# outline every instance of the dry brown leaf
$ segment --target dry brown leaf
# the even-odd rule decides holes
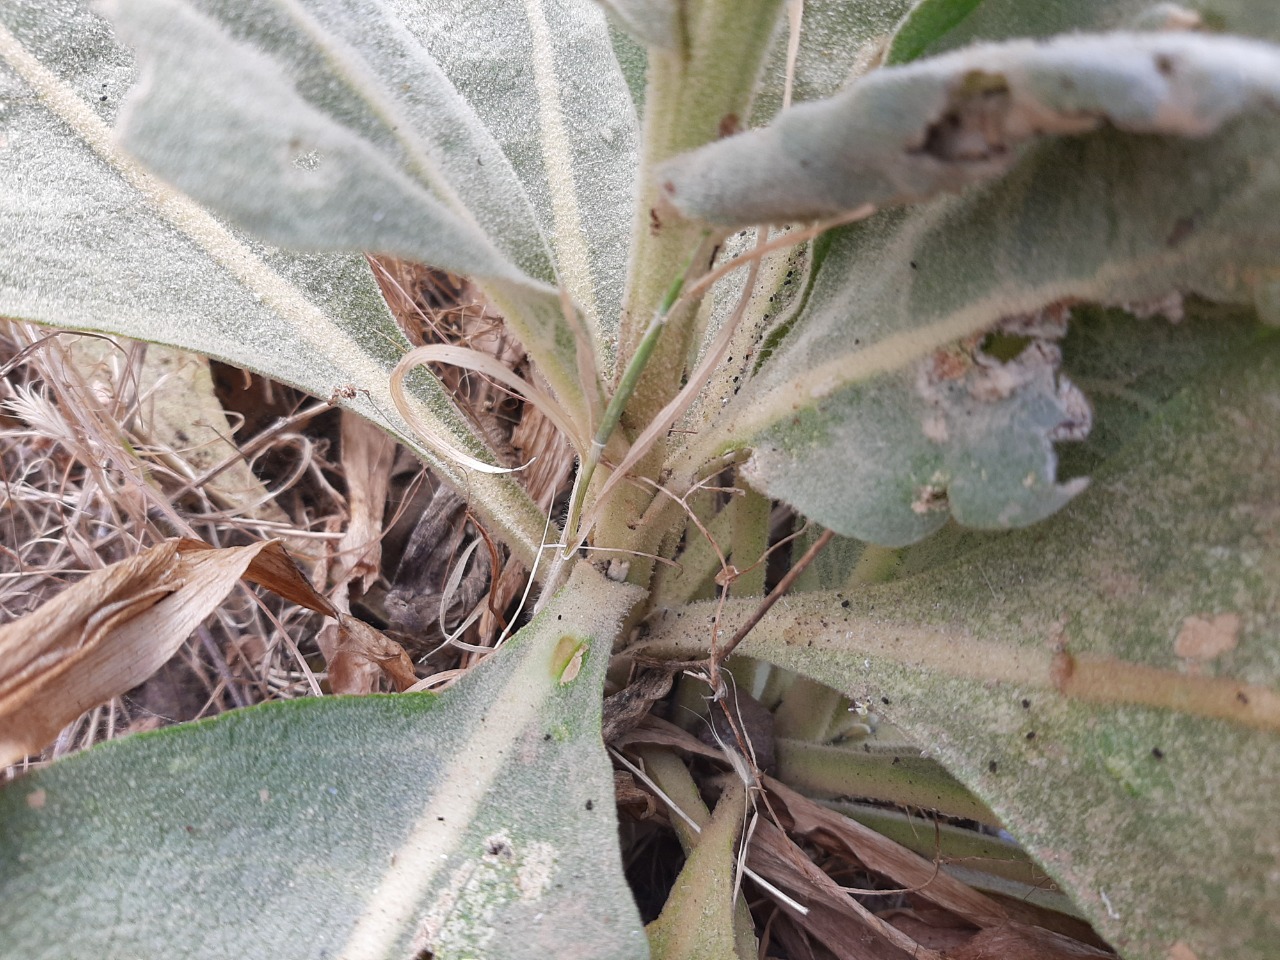
[[[934,950],[943,951],[960,947],[968,943],[976,933],[972,926],[965,925],[951,915],[939,911],[941,923],[937,925],[928,922],[913,910],[902,909],[887,912],[884,918],[922,945]]]
[[[765,777],[766,786],[774,802],[773,807],[785,822],[790,819],[790,830],[824,847],[851,855],[870,870],[885,875],[904,888],[910,888],[931,902],[980,927],[1000,926],[1008,922],[1008,913],[1001,905],[937,868],[933,863],[860,823],[828,809],[803,796],[771,777]]]
[[[613,745],[619,748],[646,745],[673,747],[683,753],[706,757],[708,759],[724,761],[724,752],[718,748],[703,743],[695,737],[669,721],[651,715],[646,717],[636,726],[618,735]]]
[[[926,949],[855,901],[774,823],[762,817],[757,821],[747,853],[747,865],[807,909],[808,913],[800,917],[785,901],[778,900],[789,917],[840,960],[941,960],[940,955]],[[723,759],[723,753],[702,744],[678,727],[651,717],[644,724],[620,736],[619,742],[634,747],[649,739],[667,741],[662,745]],[[662,752],[642,747],[638,752],[647,770],[664,789],[672,789],[657,773]],[[684,801],[677,795],[672,796],[681,809],[697,823],[710,816],[700,801]],[[686,830],[674,816],[671,821],[678,834]]]
[[[615,804],[621,809],[625,809],[627,815],[636,820],[649,820],[658,813],[658,805],[652,793],[640,787],[629,771],[614,769]]]
[[[882,835],[803,796],[771,777],[765,776],[764,782],[771,796],[773,808],[781,817],[788,829],[835,853],[855,859],[868,869],[888,877],[904,888],[917,889],[921,896],[979,926],[1001,925],[1009,921],[1008,913],[1001,905],[938,869],[930,862]],[[683,751],[718,759],[722,754],[674,725],[650,716],[640,726],[619,737],[618,746],[629,746],[642,743],[675,747]]]
[[[1116,954],[1102,951],[1064,936],[1037,927],[1011,922],[1005,925],[983,930],[965,945],[948,951],[944,955],[947,960],[1114,960]]]
[[[330,688],[335,694],[366,694],[376,691],[380,674],[385,674],[401,693],[417,681],[411,660],[403,647],[369,625],[353,617],[314,589],[280,544],[273,542],[252,559],[242,575],[245,580],[259,585],[296,604],[336,620],[336,624],[328,625],[317,635],[328,667]],[[176,542],[181,553],[198,554],[216,549],[200,541],[185,539]]]
[[[360,580],[362,589],[367,589],[379,575],[381,567],[383,516],[396,445],[390,436],[365,419],[343,411],[341,425],[341,452],[343,472],[347,483],[347,527],[337,547],[333,582]]]
[[[274,540],[256,545],[262,549],[251,558],[242,576],[247,581],[256,584],[297,605],[332,618],[337,618],[339,612],[325,596],[316,591],[280,542]],[[208,544],[198,540],[184,538],[176,541],[179,552],[185,555],[218,550]]]
[[[376,691],[380,676],[386,674],[399,692],[405,692],[417,682],[412,660],[402,646],[369,625],[343,612],[338,617],[337,641],[328,660],[328,678],[331,691],[336,694],[366,694]]]
[[[770,938],[783,948],[785,956],[794,960],[826,960],[831,955],[825,951],[820,959],[803,927],[803,919],[797,920],[778,909],[771,918]],[[771,952],[768,956],[772,957],[776,955]]]
[[[939,954],[921,946],[907,935],[873,914],[847,893],[819,867],[776,825],[762,818],[757,823],[748,852],[748,865],[767,880],[784,890],[810,911],[799,921],[807,932],[843,960],[942,960]]]
[[[164,664],[246,573],[256,558],[273,554],[289,562],[279,543],[263,542],[244,547],[193,549],[190,542],[167,541],[141,554],[89,575],[32,613],[0,629],[0,768],[42,749],[67,725],[87,710],[138,685]]]
[[[347,524],[336,550],[331,575],[334,586],[328,602],[338,623],[325,625],[316,638],[325,658],[331,692],[338,694],[367,694],[377,691],[381,676],[386,675],[400,692],[417,681],[412,662],[403,648],[377,630],[349,615],[351,583],[358,582],[363,591],[381,574],[383,518],[396,447],[390,437],[364,419],[343,412],[341,444],[343,470],[347,483]]]
[[[640,723],[649,713],[655,701],[665,697],[672,687],[673,672],[658,670],[641,671],[623,690],[605,698],[602,723],[603,741],[607,744],[612,744],[626,732]]]

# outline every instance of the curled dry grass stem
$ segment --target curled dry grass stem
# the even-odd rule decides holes
[[[552,421],[581,454],[586,442],[570,419],[551,396],[532,383],[520,377],[495,357],[472,348],[443,344],[431,344],[414,348],[399,361],[391,374],[390,389],[398,411],[414,428],[428,445],[439,449],[461,464],[483,473],[511,473],[528,466],[512,468],[491,465],[463,451],[426,427],[416,415],[405,393],[404,380],[410,370],[419,365],[432,362],[440,362],[483,373],[492,380],[510,389]]]

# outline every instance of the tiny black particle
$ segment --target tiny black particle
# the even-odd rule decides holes
[[[850,607],[851,601],[847,599],[841,602],[841,607],[846,609]]]
[[[439,816],[436,818],[438,822],[444,822],[445,818],[443,816]]]
[[[1158,760],[1163,760],[1165,755],[1162,749],[1158,747],[1153,747],[1151,753],[1154,759]]]
[[[593,800],[588,799],[585,803],[585,808],[589,811],[593,810],[594,806]]]
[[[988,763],[988,768],[989,772],[994,773],[997,771],[997,761],[993,760]]]
[[[1029,731],[1026,735],[1026,740],[1030,741],[1035,739],[1036,735],[1035,731]]]
[[[910,268],[914,270],[918,269],[918,266],[916,261],[910,261]]]
[[[1023,709],[1029,709],[1031,705],[1031,701],[1028,699],[1024,699],[1020,702]]]
[[[100,95],[99,100],[102,102],[106,102],[108,99],[107,95],[103,94],[104,95]]]
[[[552,738],[552,734],[550,733],[545,733],[543,739],[545,741],[550,741]]]
[[[896,756],[895,756],[892,761],[892,765],[896,765],[900,762],[900,758]]]
[[[890,699],[882,696],[881,699],[882,704],[886,705],[890,705],[891,703]]]

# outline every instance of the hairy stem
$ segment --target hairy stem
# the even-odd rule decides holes
[[[684,284],[684,271],[672,283],[654,315],[638,348],[629,361],[605,410],[580,470],[580,475],[576,482],[565,529],[566,541],[572,543],[577,530],[583,503],[602,454],[639,382],[640,378],[652,355],[672,309],[679,297]]]
[[[755,82],[777,22],[780,0],[689,0],[682,8],[686,42],[679,50],[649,50],[638,204],[633,225],[631,268],[624,300],[619,343],[619,369],[624,369],[640,346],[647,323],[666,291],[667,282],[703,228],[659,211],[658,166],[666,160],[735,131],[747,115]],[[641,431],[678,391],[686,366],[692,316],[684,319],[662,343],[636,389],[634,401],[623,414],[623,425],[633,435]]]

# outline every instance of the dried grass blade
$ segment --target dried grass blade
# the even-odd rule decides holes
[[[417,681],[412,662],[403,647],[374,628],[351,616],[315,590],[278,541],[262,544],[242,574],[243,579],[265,588],[287,600],[337,621],[336,640],[331,647],[324,649],[332,692],[340,694],[364,694],[376,691],[380,674],[386,676],[401,693]],[[177,542],[179,553],[197,555],[216,549],[200,541],[185,539]]]
[[[333,582],[359,580],[362,588],[367,589],[380,574],[382,550],[383,518],[391,470],[395,456],[396,444],[390,436],[365,419],[343,410],[341,430],[341,447],[342,469],[347,485],[347,526],[337,548],[337,560]]]
[[[418,365],[431,362],[447,363],[483,374],[512,391],[537,408],[581,451],[586,448],[586,443],[568,415],[553,398],[534,384],[521,378],[493,356],[471,348],[440,344],[433,344],[415,348],[401,358],[391,374],[390,389],[398,410],[422,434],[423,427],[406,400],[404,380],[409,371]],[[439,447],[449,457],[467,467],[486,473],[511,473],[524,467],[514,469],[490,465],[454,447],[444,439],[427,430],[422,441]]]

